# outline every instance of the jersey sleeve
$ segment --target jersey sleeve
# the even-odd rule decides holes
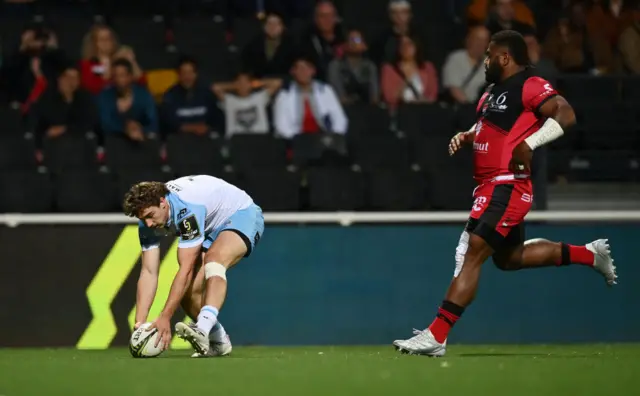
[[[526,109],[535,113],[539,112],[540,107],[550,99],[558,95],[558,93],[554,87],[550,83],[544,79],[539,77],[530,77],[525,83],[523,89],[523,104]]]
[[[143,251],[151,250],[159,247],[160,243],[160,237],[155,234],[154,230],[149,228],[145,225],[143,221],[139,221],[139,226],[138,230],[140,243],[142,250]]]
[[[188,248],[200,245],[204,242],[205,221],[206,215],[206,208],[201,205],[193,205],[188,208],[190,209],[188,214],[182,218],[177,220],[176,226],[179,233],[179,241],[178,248]]]

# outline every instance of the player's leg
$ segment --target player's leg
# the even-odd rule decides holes
[[[594,269],[602,275],[609,286],[616,284],[617,275],[607,240],[603,239],[597,240],[582,246],[571,245],[563,242],[556,242],[539,238],[526,241],[495,253],[493,259],[497,267],[506,271],[513,271],[523,269],[539,268],[552,266],[581,265]]]
[[[190,342],[196,351],[202,355],[208,355],[209,349],[208,337],[218,322],[218,314],[224,303],[227,291],[227,283],[226,272],[243,258],[250,255],[264,230],[264,222],[260,208],[254,205],[233,215],[225,226],[215,232],[216,236],[211,246],[205,254],[205,299],[204,304],[198,315],[198,320],[195,326],[189,326],[183,323],[177,323],[176,328],[177,334]],[[230,353],[230,342],[228,344]]]

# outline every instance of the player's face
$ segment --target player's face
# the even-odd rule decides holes
[[[140,213],[139,219],[143,221],[147,227],[152,228],[160,228],[165,227],[168,222],[169,218],[169,206],[165,199],[163,198],[158,206],[152,206],[145,209]]]
[[[505,60],[506,54],[503,48],[496,46],[491,42],[486,53],[485,64],[485,78],[488,83],[497,83],[501,81],[504,69],[503,63]]]

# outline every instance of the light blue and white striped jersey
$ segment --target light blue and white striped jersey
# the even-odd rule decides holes
[[[252,205],[254,201],[246,192],[223,180],[212,176],[204,175],[195,175],[176,179],[165,183],[170,192],[165,196],[170,206],[170,214],[168,223],[164,229],[156,229],[147,227],[143,221],[139,221],[139,234],[142,251],[157,248],[161,237],[168,235],[175,235],[180,237],[178,248],[188,248],[202,244],[206,236],[214,230],[225,224],[233,214]]]

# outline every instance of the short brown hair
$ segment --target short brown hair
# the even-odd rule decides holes
[[[123,205],[123,209],[125,214],[130,217],[136,217],[145,209],[152,206],[158,206],[161,200],[169,191],[163,182],[141,182],[132,186],[129,191],[125,195]]]

